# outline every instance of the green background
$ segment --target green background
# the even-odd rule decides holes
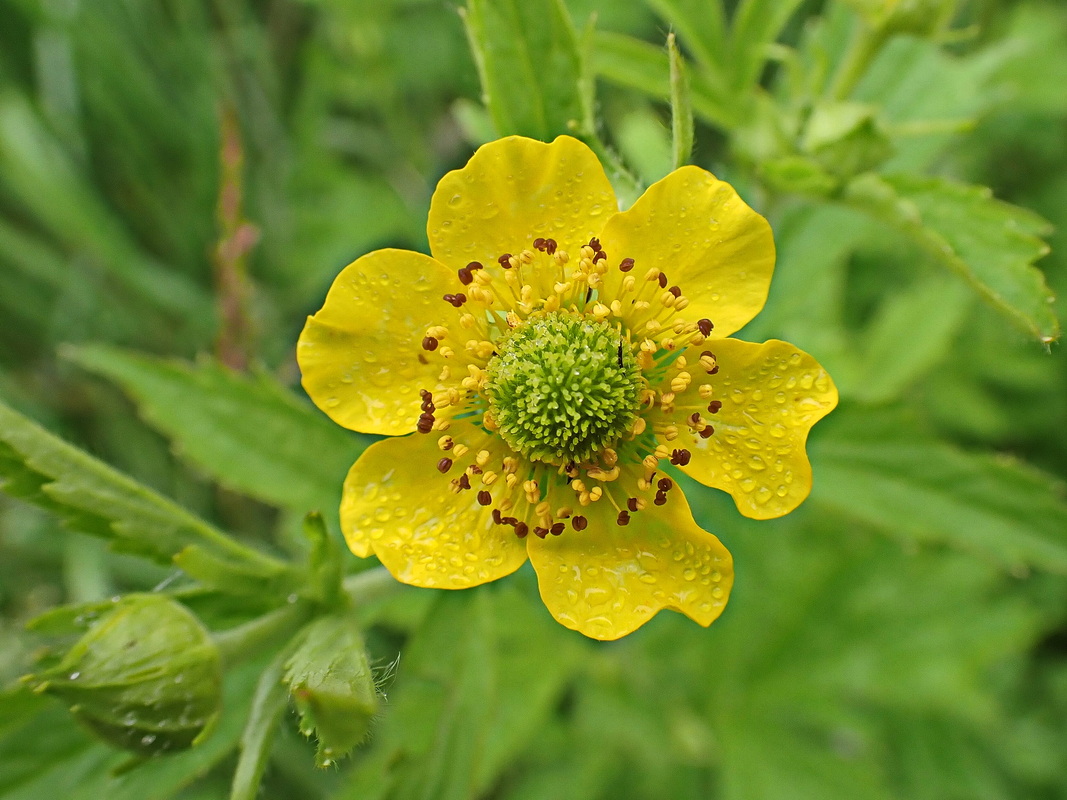
[[[698,522],[721,538],[736,558],[737,582],[724,617],[707,631],[667,611],[618,644],[594,643],[555,624],[540,603],[531,571],[467,592],[388,591],[356,608],[382,701],[368,743],[324,770],[279,696],[273,718],[258,705],[251,730],[278,730],[261,745],[262,798],[500,798],[726,798],[730,800],[1067,798],[1067,370],[1050,293],[1067,294],[1067,7],[1053,0],[849,0],[567,0],[472,0],[466,8],[437,0],[196,0],[0,0],[0,400],[130,477],[125,506],[107,497],[117,477],[58,449],[6,411],[0,419],[0,483],[32,504],[0,496],[0,689],[0,800],[228,798],[255,684],[277,641],[227,665],[223,717],[200,746],[115,773],[127,756],[91,738],[59,702],[21,689],[17,679],[71,641],[24,623],[51,608],[161,587],[176,592],[213,632],[283,609],[291,596],[327,609],[334,600],[278,563],[337,564],[300,533],[304,513],[320,509],[335,546],[341,479],[367,440],[336,428],[299,390],[293,343],[341,266],[380,246],[426,250],[425,217],[435,181],[496,135],[579,135],[598,151],[624,201],[686,160],[716,172],[773,223],[779,260],[767,307],[740,338],[783,338],[814,354],[839,384],[842,405],[811,434],[814,493],[796,513],[774,522],[745,521],[723,494],[686,484]],[[277,557],[236,576],[216,528]],[[343,554],[348,588],[371,565]],[[196,585],[169,562],[190,540],[203,546],[181,563]]]

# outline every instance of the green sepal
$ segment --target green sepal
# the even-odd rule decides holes
[[[103,614],[54,667],[22,679],[36,691],[52,694],[69,704],[71,712],[94,733],[111,744],[148,756],[188,748],[209,731],[221,709],[222,673],[220,655],[209,634],[197,618],[183,606],[163,595],[137,594],[120,599],[109,613]]]
[[[322,514],[313,511],[305,517],[303,524],[303,532],[310,545],[307,562],[307,579],[304,594],[309,599],[330,608],[334,608],[347,601],[347,596],[342,593],[343,565],[342,554],[337,542],[330,534]]]
[[[332,615],[317,619],[304,629],[300,643],[286,663],[284,679],[300,718],[300,730],[307,736],[315,736],[318,743],[316,761],[319,767],[329,767],[366,739],[379,707],[379,699],[360,630],[353,618],[343,615]]]
[[[844,178],[848,178],[875,168],[892,156],[893,147],[877,115],[877,108],[866,104],[851,102],[835,102],[816,105],[807,122],[801,144],[803,150],[830,174]]]

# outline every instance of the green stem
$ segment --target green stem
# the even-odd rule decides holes
[[[831,86],[828,92],[829,96],[835,100],[844,100],[850,95],[888,39],[888,35],[885,27],[870,28],[861,23],[861,27],[853,38],[845,55],[836,72]]]
[[[306,603],[298,602],[284,606],[242,625],[214,634],[214,640],[227,667],[244,661],[272,645],[276,644],[292,635],[311,615],[312,608]]]
[[[383,567],[376,567],[366,571],[346,577],[343,583],[343,589],[357,608],[361,605],[386,597],[390,594],[403,588],[404,584],[399,582]]]

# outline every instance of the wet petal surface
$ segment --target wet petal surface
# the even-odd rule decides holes
[[[715,325],[712,336],[725,337],[751,320],[765,304],[774,265],[775,251],[771,229],[767,221],[743,202],[732,187],[696,166],[681,167],[648,188],[630,209],[611,218],[599,236],[603,247],[613,259],[634,258],[633,275],[641,276],[651,267],[663,271],[670,285],[678,285],[690,304],[684,315],[690,319],[709,318]],[[621,280],[618,272],[609,273],[614,285]]]
[[[811,468],[804,447],[810,428],[837,405],[837,390],[826,371],[812,357],[788,343],[774,340],[759,344],[730,339],[706,342],[685,352],[688,360],[695,364],[703,351],[713,352],[720,371],[713,375],[701,375],[676,401],[679,407],[698,409],[715,428],[715,434],[692,445],[692,460],[684,471],[702,483],[729,492],[743,515],[758,519],[777,518],[795,509],[809,494],[812,480]],[[699,397],[699,383],[709,383],[714,391],[710,400],[721,404],[716,413],[707,413],[708,399]]]
[[[337,422],[350,429],[370,433],[396,435],[414,431],[420,414],[420,389],[435,390],[442,367],[441,359],[428,359],[421,345],[427,326],[450,323],[457,315],[442,298],[445,293],[456,292],[458,284],[447,268],[426,255],[400,250],[380,250],[362,257],[345,268],[333,282],[322,309],[308,319],[296,348],[303,386],[315,404]],[[461,370],[463,354],[458,352],[457,361]]]
[[[716,537],[697,526],[682,492],[676,489],[665,506],[653,506],[634,514],[629,526],[617,526],[614,508],[604,500],[581,510],[590,522],[584,531],[567,530],[561,535],[529,540],[529,555],[537,574],[541,596],[549,611],[562,624],[594,639],[613,640],[631,633],[664,608],[682,612],[704,627],[710,625],[724,610],[733,581],[732,556]]]
[[[345,482],[341,510],[342,529],[351,550],[361,558],[375,553],[386,567],[401,582],[428,588],[460,589],[485,583],[512,573],[526,561],[526,546],[508,526],[494,525],[489,509],[478,504],[474,489],[452,493],[449,478],[435,468],[441,456],[435,433],[382,440],[370,446],[352,468]],[[468,422],[458,421],[451,428],[456,437],[474,441],[485,435]]]
[[[509,137],[481,146],[464,167],[444,175],[432,197],[428,223],[428,234],[433,257],[457,270],[475,260],[494,270],[499,255],[518,252],[539,237],[556,239],[560,247],[574,253],[603,227],[606,220],[617,211],[617,200],[603,169],[591,150],[577,139],[562,135],[549,144],[520,137]]]

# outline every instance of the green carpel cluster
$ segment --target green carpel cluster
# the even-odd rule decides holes
[[[489,379],[487,390],[491,413],[508,445],[531,460],[555,463],[586,462],[628,430],[636,417],[642,378],[630,345],[616,327],[579,314],[561,311],[532,317],[505,340],[487,367]]]

